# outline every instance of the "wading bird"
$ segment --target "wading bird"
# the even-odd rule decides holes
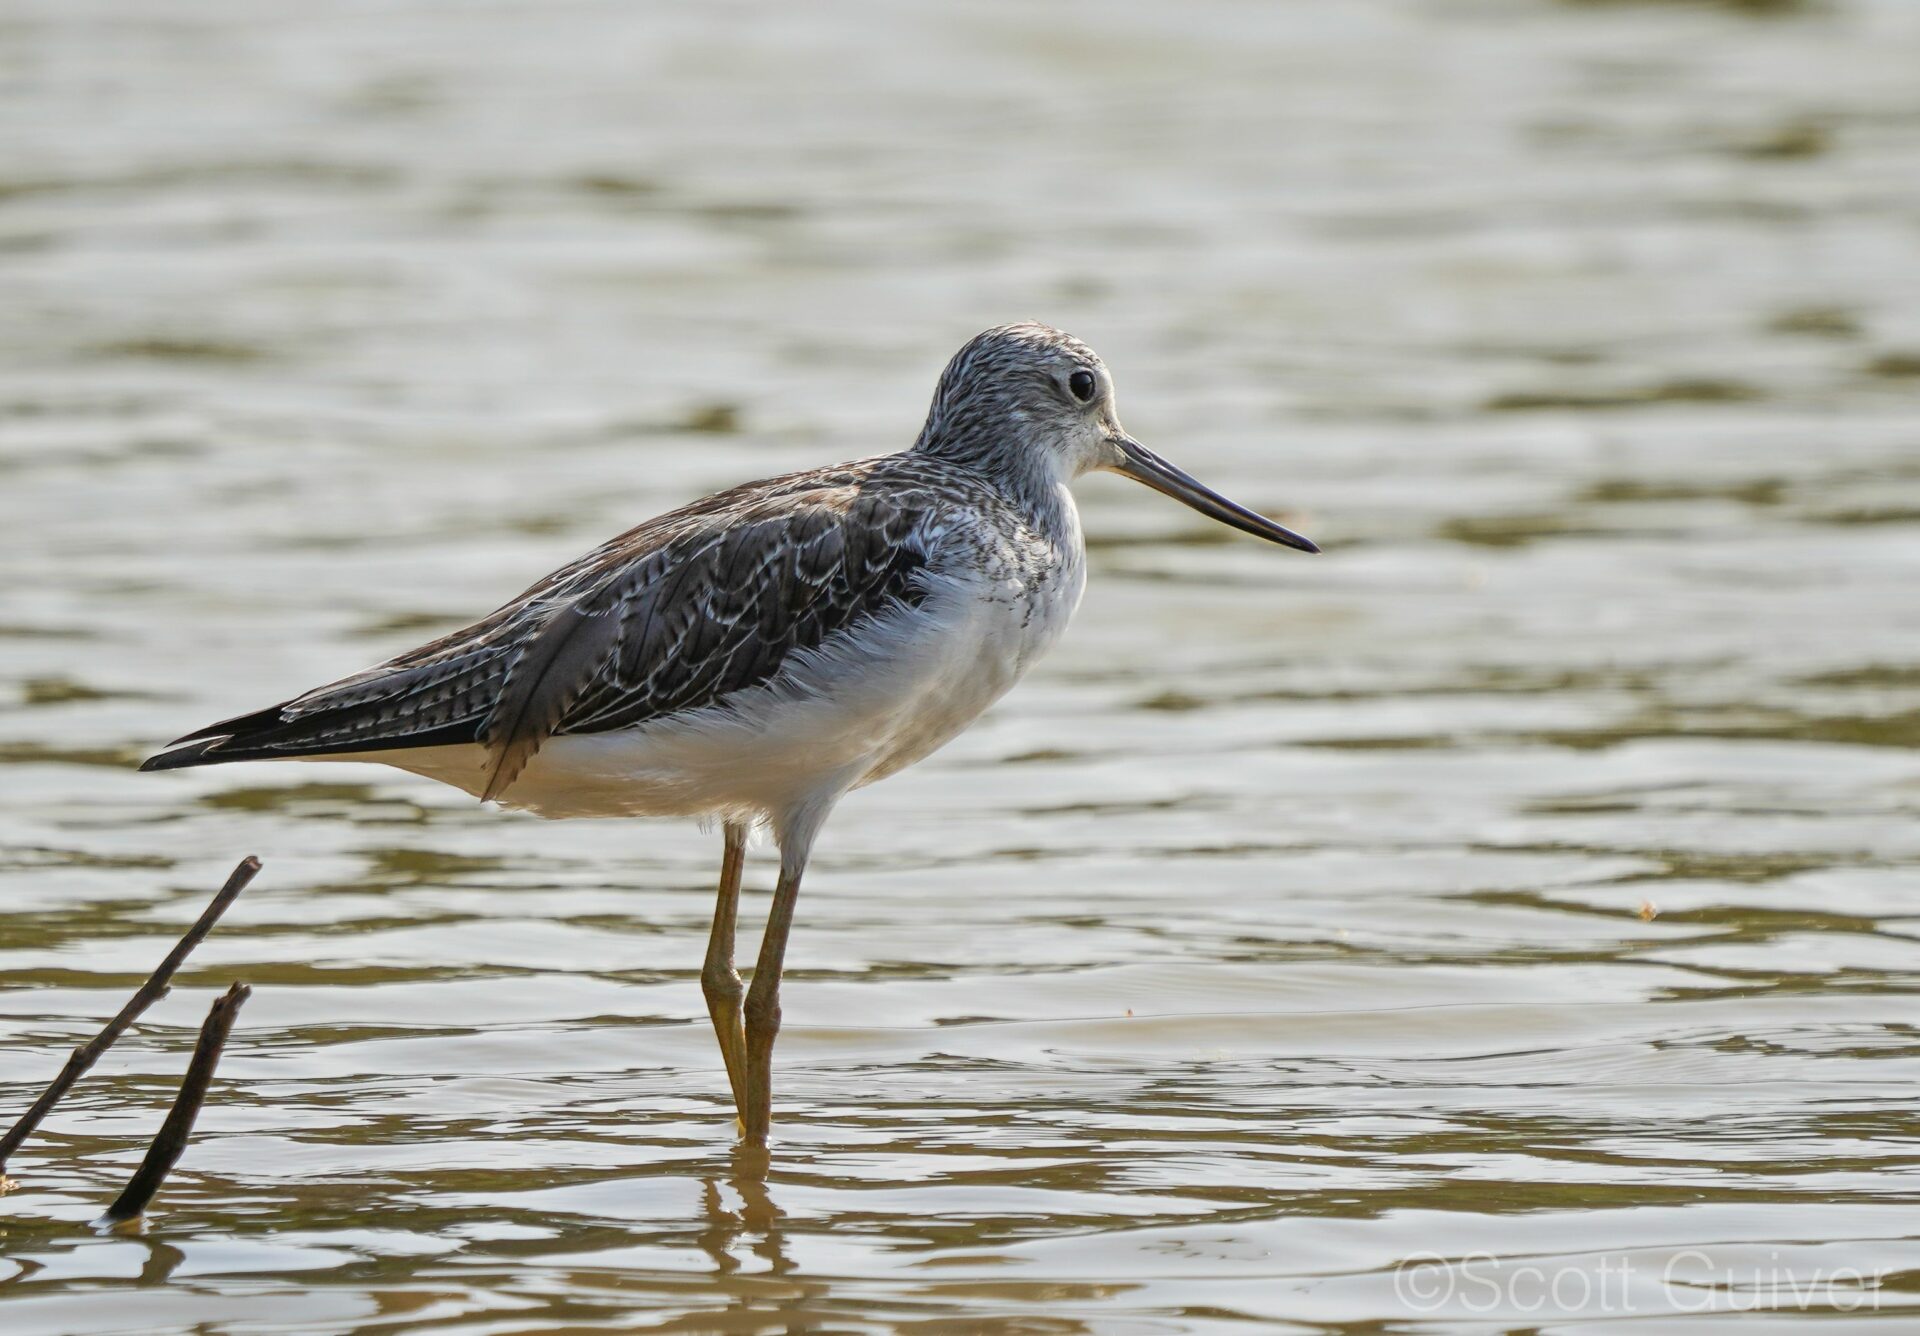
[[[641,524],[545,578],[477,623],[334,684],[190,733],[144,763],[145,771],[288,757],[382,762],[542,816],[691,816],[718,820],[725,834],[720,883],[702,982],[747,1144],[764,1148],[771,1122],[771,1055],[780,1020],[779,983],[800,881],[821,825],[844,794],[915,763],[960,733],[1058,639],[1083,592],[1086,558],[1070,481],[1102,469],[1131,477],[1230,527],[1300,551],[1318,551],[1308,539],[1215,493],[1123,432],[1107,367],[1085,344],[1053,328],[1029,322],[992,329],[967,342],[942,372],[920,437],[905,452],[736,486]],[[781,854],[779,878],[750,988],[744,990],[733,960],[738,891],[748,832],[766,822]]]

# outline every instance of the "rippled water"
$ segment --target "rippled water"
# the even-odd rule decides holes
[[[1920,10],[1903,0],[1700,4],[1347,0],[1264,6],[285,5],[18,0],[0,19],[0,1093],[17,1109],[122,1000],[242,853],[268,865],[185,976],[9,1166],[22,1185],[0,1207],[0,1325],[6,1332],[1071,1331],[1697,1329],[1736,1309],[1910,1330],[1920,1303],[1920,942]],[[1101,478],[1082,489],[1095,572],[1068,643],[970,734],[928,764],[846,802],[821,844],[790,955],[775,1167],[763,1183],[732,1160],[730,1106],[696,986],[719,840],[677,824],[535,822],[377,768],[256,766],[143,777],[130,764],[183,729],[350,671],[473,615],[603,536],[713,486],[904,444],[942,359],[978,327],[1029,315],[1073,328],[1115,366],[1131,428],[1178,461],[1328,544],[1311,562],[1221,533],[1140,488]],[[156,1128],[210,997],[234,977],[255,985],[196,1140],[141,1238],[89,1231]],[[757,926],[772,868],[761,851],[746,916]]]

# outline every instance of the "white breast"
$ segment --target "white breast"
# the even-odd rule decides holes
[[[1077,561],[1065,578],[1033,591],[976,585],[957,596],[934,639],[944,647],[937,669],[919,683],[911,698],[901,701],[896,726],[888,745],[876,754],[858,783],[870,783],[915,763],[955,737],[1007,691],[1058,640],[1078,602],[1084,583],[1083,564]]]

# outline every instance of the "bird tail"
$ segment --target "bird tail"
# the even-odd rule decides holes
[[[168,770],[220,763],[227,760],[244,759],[238,756],[217,754],[220,744],[231,740],[226,737],[194,741],[186,745],[170,744],[168,749],[147,758],[138,766],[141,772]]]
[[[378,732],[352,727],[343,710],[295,711],[289,702],[206,726],[172,741],[165,749],[141,762],[139,771],[160,771],[234,762],[353,754],[473,742],[479,729],[475,720],[464,719],[413,731]]]

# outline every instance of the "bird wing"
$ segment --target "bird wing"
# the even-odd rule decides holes
[[[712,704],[773,678],[790,656],[891,607],[916,605],[922,598],[928,493],[866,485],[864,474],[850,470],[778,479],[716,495],[633,529],[543,580],[475,625],[289,702],[190,733],[144,767],[157,769],[232,760],[369,751],[460,742],[484,744],[493,760],[484,798],[504,794],[548,737],[624,728]]]

